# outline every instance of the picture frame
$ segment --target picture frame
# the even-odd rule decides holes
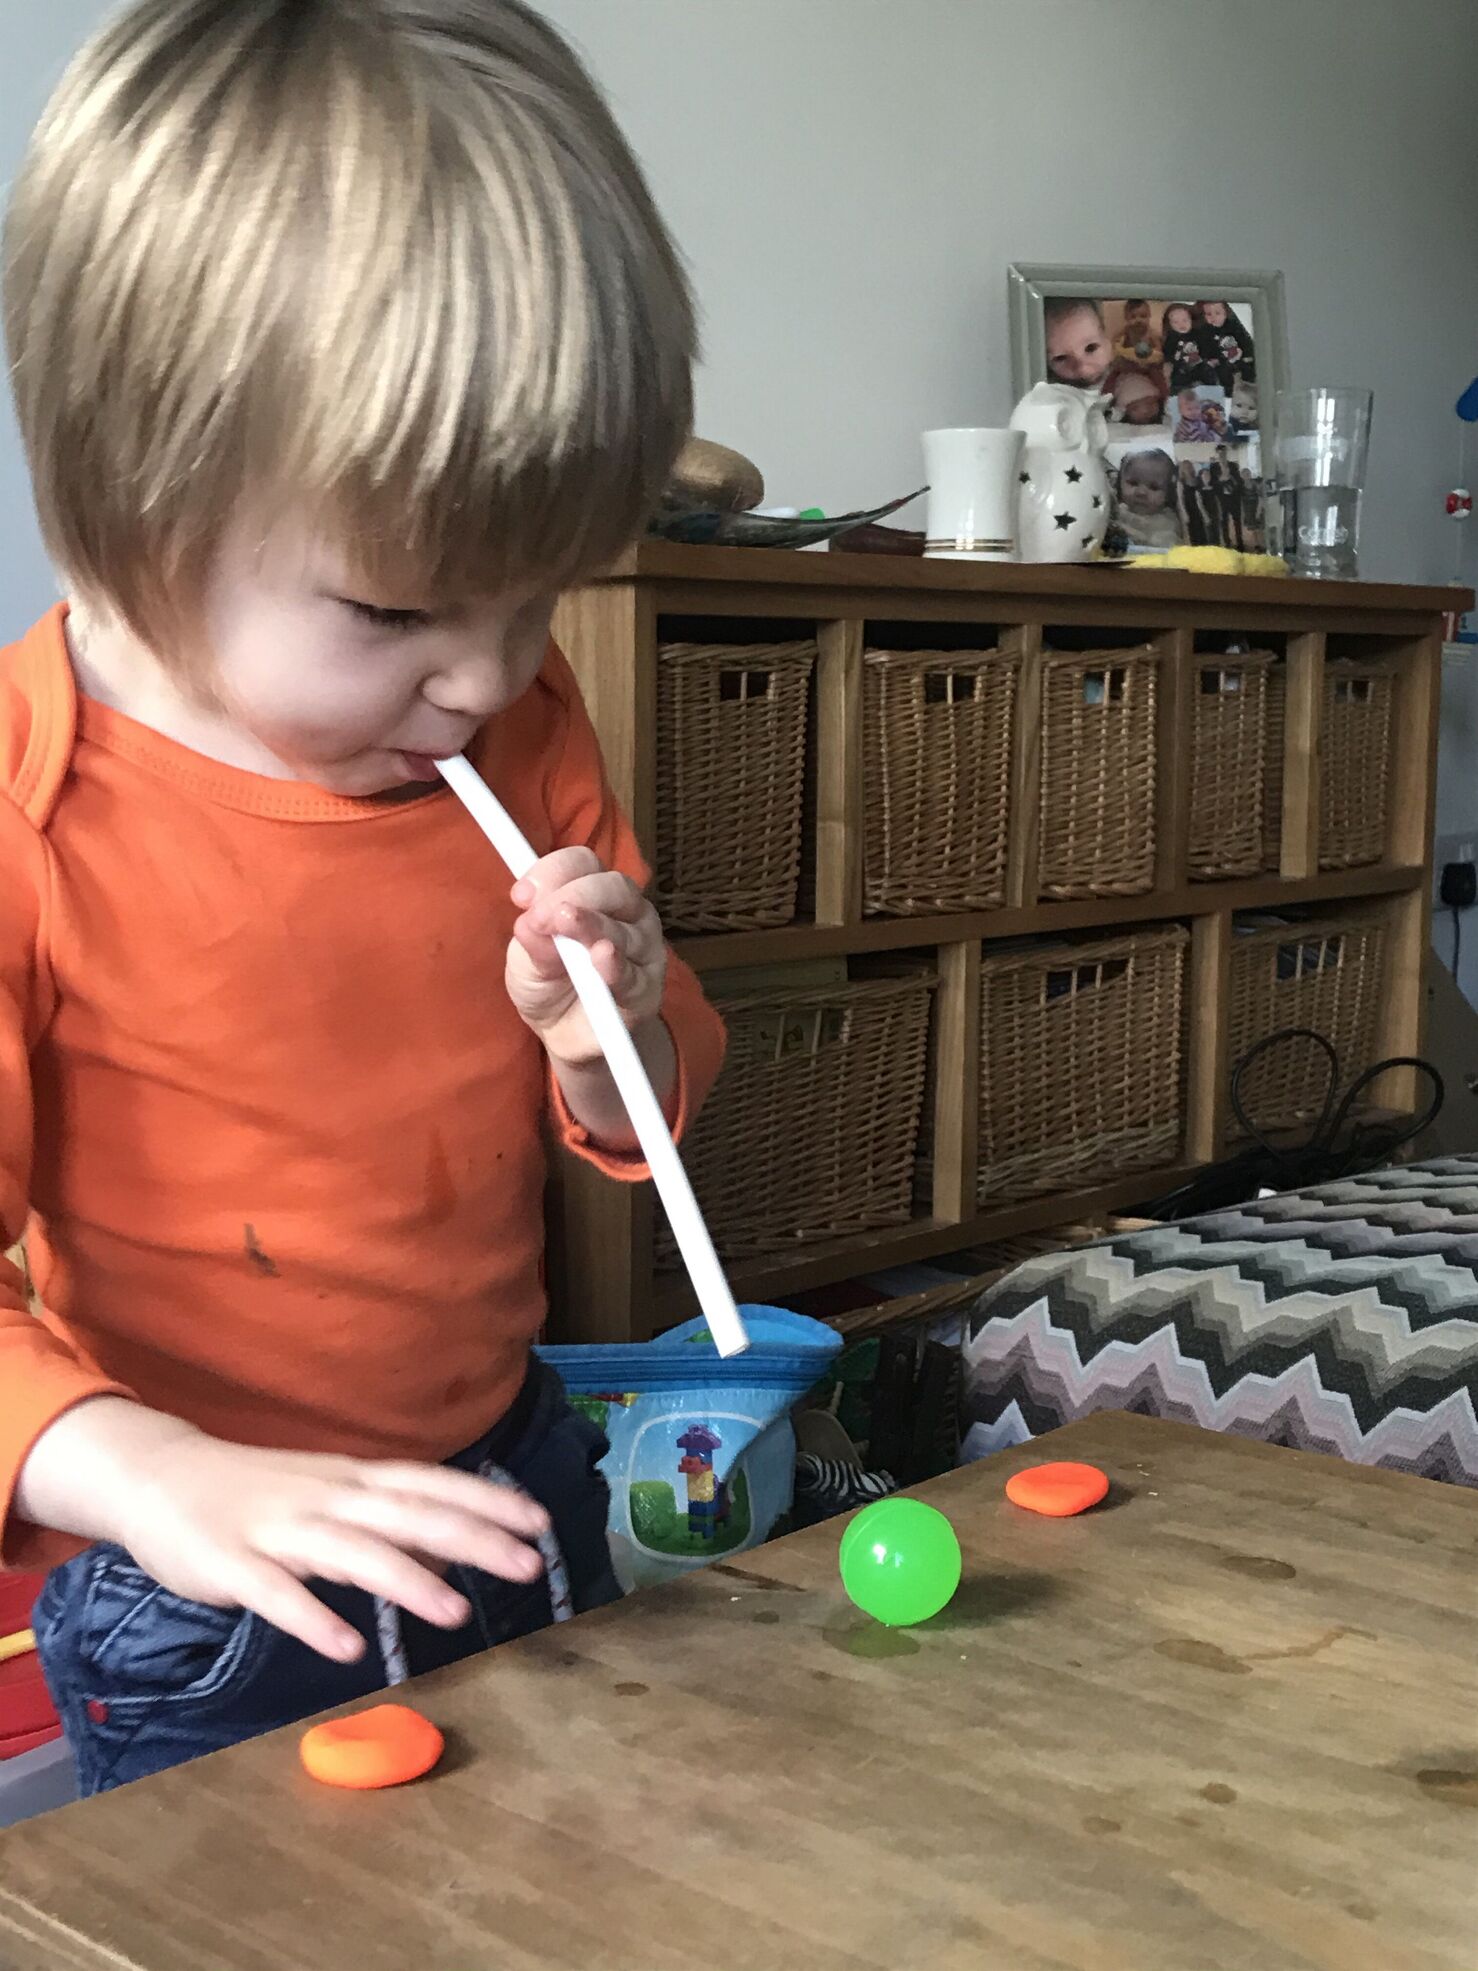
[[[1013,386],[1016,399],[1044,381],[1095,393],[1104,398],[1111,435],[1106,460],[1115,496],[1114,529],[1120,551],[1132,556],[1185,545],[1277,550],[1265,493],[1264,461],[1271,461],[1270,417],[1289,375],[1284,282],[1279,271],[1015,263],[1008,270]]]

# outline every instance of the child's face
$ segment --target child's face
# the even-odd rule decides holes
[[[1114,398],[1117,411],[1123,421],[1134,424],[1154,424],[1160,421],[1160,398],[1152,382],[1142,374],[1129,372],[1116,379],[1114,386]]]
[[[430,761],[463,750],[486,719],[515,702],[531,685],[546,655],[554,597],[547,595],[508,595],[447,607],[426,596],[365,596],[348,577],[343,559],[303,530],[284,525],[258,550],[239,538],[223,551],[207,600],[215,706],[235,732],[263,753],[260,771],[278,770],[337,794],[361,798],[434,777]]]
[[[1130,456],[1121,469],[1119,495],[1121,502],[1134,513],[1145,516],[1160,512],[1167,505],[1168,491],[1163,471],[1151,462]]]
[[[1209,327],[1219,328],[1225,325],[1228,319],[1227,304],[1217,301],[1208,301],[1202,304],[1203,319]]]
[[[1182,415],[1193,420],[1201,415],[1201,405],[1198,393],[1194,388],[1186,388],[1180,393],[1179,402]]]
[[[1124,321],[1126,331],[1139,331],[1148,327],[1150,319],[1150,309],[1147,301],[1126,304]]]
[[[1188,334],[1192,327],[1192,319],[1189,309],[1177,305],[1169,310],[1166,318],[1168,326],[1177,333]]]
[[[1101,381],[1110,364],[1112,352],[1104,327],[1094,307],[1087,304],[1047,323],[1046,346],[1049,371],[1055,380],[1082,387],[1090,386]]]

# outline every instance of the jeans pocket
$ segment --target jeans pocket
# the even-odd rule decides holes
[[[149,1576],[121,1549],[104,1546],[87,1555],[87,1585],[73,1641],[73,1672],[82,1701],[103,1700],[114,1710],[161,1703],[202,1703],[226,1692],[248,1664],[261,1620],[240,1608],[216,1608],[175,1595]]]

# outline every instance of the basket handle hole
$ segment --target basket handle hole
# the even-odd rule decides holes
[[[743,703],[768,698],[774,674],[768,671],[753,669],[725,669],[719,673],[719,697],[721,702]]]
[[[1200,676],[1200,690],[1202,695],[1230,695],[1241,693],[1243,682],[1240,671],[1207,667],[1202,669]]]
[[[1103,987],[1125,977],[1129,970],[1128,958],[1100,960],[1076,966],[1051,970],[1044,976],[1043,989],[1044,1003],[1071,997]]]
[[[1344,938],[1341,933],[1323,938],[1280,944],[1277,949],[1276,978],[1283,982],[1295,980],[1327,970],[1336,970],[1342,965]]]
[[[1372,681],[1366,677],[1358,679],[1337,679],[1335,685],[1335,702],[1359,705],[1369,705],[1372,693]]]
[[[842,1006],[781,1014],[763,1031],[766,1048],[775,1064],[804,1057],[814,1058],[824,1051],[846,1042],[849,1032],[849,1010]]]
[[[981,698],[983,681],[979,674],[963,674],[945,671],[923,673],[923,701],[928,706],[947,706],[959,703],[977,702]]]
[[[1086,671],[1083,676],[1082,693],[1084,705],[1097,707],[1121,704],[1126,696],[1127,672],[1121,665],[1106,669]]]

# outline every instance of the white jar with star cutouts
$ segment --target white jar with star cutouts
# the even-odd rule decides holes
[[[1104,453],[1107,440],[1105,398],[1070,386],[1041,382],[1021,399],[1011,417],[1010,428],[1023,432],[1025,441],[1018,471],[1018,551],[1021,561],[1055,563],[1089,561],[1099,549],[1112,514],[1112,497]]]

